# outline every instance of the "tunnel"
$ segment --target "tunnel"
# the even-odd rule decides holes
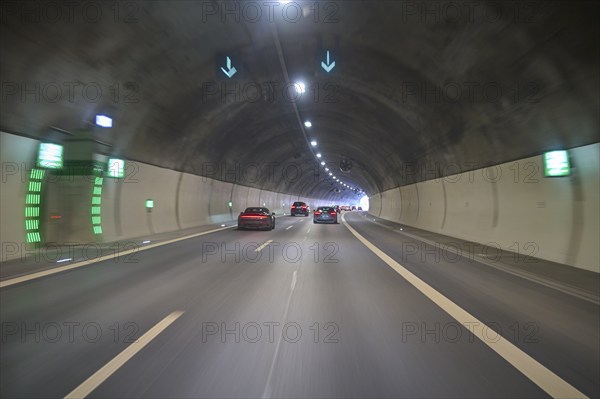
[[[321,398],[600,397],[600,50],[599,5],[593,1],[511,1],[327,0],[61,1],[25,0],[0,3],[0,56],[1,104],[0,397]]]

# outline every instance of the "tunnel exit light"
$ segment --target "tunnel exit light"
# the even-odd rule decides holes
[[[102,127],[108,128],[112,127],[112,118],[109,117],[104,115],[96,115],[96,125]]]
[[[61,145],[49,143],[41,143],[39,147],[37,166],[41,168],[56,169],[62,168],[63,164],[63,146]]]
[[[570,167],[568,155],[567,151],[563,150],[559,151],[555,151],[544,153],[544,175],[547,177],[555,177],[566,176],[570,175]]]

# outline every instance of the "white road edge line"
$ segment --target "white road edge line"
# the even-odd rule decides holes
[[[83,261],[68,265],[43,271],[30,274],[6,280],[0,281],[0,288],[2,288],[54,274],[89,265],[95,263],[113,258],[116,254],[109,254],[101,257]],[[184,240],[236,227],[235,225],[215,229],[170,240],[128,250],[118,253],[118,256],[123,256],[138,251],[142,251]]]
[[[473,258],[466,258],[461,250],[456,250],[450,245],[445,245],[444,250],[468,259],[474,260],[482,264],[527,280],[547,287],[600,306],[600,301],[597,296],[586,295],[586,293],[581,291],[576,288],[565,283],[559,284],[549,279],[529,273],[523,270],[513,269],[502,265],[501,263],[488,260],[486,255],[482,254],[473,254]],[[443,244],[405,231],[401,228],[398,230],[376,221],[371,222],[395,233],[407,236],[419,241],[435,247]],[[365,215],[360,215],[370,222]]]
[[[78,398],[83,398],[87,396],[106,380],[122,366],[183,314],[185,311],[174,311],[159,322],[138,339],[130,345],[110,361],[71,392],[65,396],[65,399]]]
[[[256,247],[255,252],[259,252],[267,246],[272,242],[273,242],[273,240],[269,240],[267,241],[257,248]]]
[[[351,233],[370,250],[398,273],[406,280],[437,305],[471,332],[476,337],[502,357],[544,391],[554,398],[587,398],[584,394],[500,335],[495,343],[487,338],[484,331],[489,327],[436,290],[397,262],[366,239],[347,223],[343,223]],[[341,218],[344,220],[345,214]]]

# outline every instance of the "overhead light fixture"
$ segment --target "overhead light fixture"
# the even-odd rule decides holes
[[[310,144],[314,147],[315,146],[317,145],[317,141],[313,140],[312,140]]]
[[[326,170],[328,173],[329,169],[330,168],[325,168],[325,172]]]
[[[332,172],[329,172],[329,175],[332,176]]]
[[[316,156],[317,158],[321,158],[322,157],[321,153],[317,153]]]
[[[96,115],[96,125],[102,127],[108,128],[112,127],[112,118],[109,117],[104,115]]]
[[[297,82],[293,84],[296,91],[298,94],[302,94],[305,93],[305,84],[302,82]]]
[[[310,128],[312,125],[313,124],[309,121],[305,121],[304,123],[305,127]]]
[[[322,166],[326,164],[325,163],[323,160],[321,163]]]

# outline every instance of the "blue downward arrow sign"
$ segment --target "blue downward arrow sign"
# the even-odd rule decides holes
[[[323,62],[321,62],[321,65],[323,69],[327,72],[330,72],[335,66],[335,61],[332,61],[330,64],[330,55],[328,50],[327,52],[327,63]]]
[[[237,72],[236,68],[231,65],[231,61],[229,57],[227,57],[227,70],[222,67],[221,68],[221,69],[225,75],[229,78],[230,78]]]

